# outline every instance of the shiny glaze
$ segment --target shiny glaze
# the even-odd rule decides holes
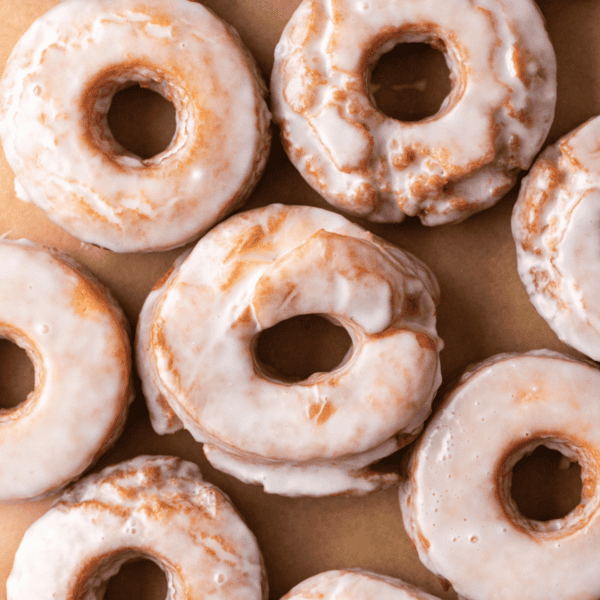
[[[425,566],[454,587],[459,596],[467,600],[512,600],[516,598],[578,600],[599,598],[600,594],[600,576],[596,558],[600,542],[600,404],[600,372],[595,366],[550,351],[535,351],[524,354],[497,355],[470,368],[448,393],[413,450],[407,479],[400,484],[400,501],[405,528]],[[580,504],[564,517],[547,521],[530,520],[521,514],[510,493],[513,465],[540,445],[559,450],[564,456],[579,463],[583,486]]]
[[[54,221],[81,240],[121,252],[143,252],[178,247],[195,238],[243,202],[261,175],[270,149],[269,114],[264,99],[267,91],[256,64],[234,30],[199,3],[182,0],[65,0],[33,23],[14,48],[0,84],[0,134],[8,162],[15,173],[18,197],[36,204]],[[113,137],[106,117],[115,93],[135,83],[156,91],[172,102],[176,111],[176,132],[167,149],[145,160],[126,151]]]
[[[384,0],[303,0],[289,22],[275,51],[275,63],[271,80],[273,114],[289,158],[307,181],[330,203],[343,210],[375,221],[400,222],[408,215],[419,217],[427,226],[459,221],[496,203],[514,184],[519,170],[528,168],[543,142],[552,123],[556,98],[556,59],[537,6],[531,0],[415,0],[395,3]],[[418,122],[400,122],[379,112],[369,90],[369,77],[380,56],[399,43],[426,42],[444,53],[451,72],[452,90],[437,114]]]
[[[123,428],[129,404],[133,398],[133,386],[131,382],[131,353],[125,316],[106,288],[68,257],[25,241],[15,242],[1,240],[0,245],[0,336],[9,339],[26,350],[35,368],[35,387],[25,402],[14,408],[0,410],[0,501],[16,501],[45,495],[63,486],[86,470],[116,439]]]
[[[28,529],[17,551],[12,571],[7,583],[8,600],[30,600],[34,598],[59,598],[63,600],[102,600],[107,581],[115,575],[124,562],[138,558],[153,559],[165,572],[168,585],[167,600],[267,600],[268,594],[262,558],[255,539],[227,497],[219,489],[204,481],[196,464],[166,456],[141,456],[107,468],[78,482],[57,499],[52,508]]]
[[[203,446],[212,464],[245,481],[261,482],[268,491],[292,495],[323,495],[351,490],[362,493],[395,482],[396,476],[370,473],[365,467],[414,439],[430,411],[432,399],[441,381],[438,353],[443,344],[435,332],[435,304],[440,293],[434,277],[420,261],[338,215],[316,208],[275,205],[233,216],[206,235],[188,255],[183,256],[149,296],[140,315],[136,345],[137,363],[155,430],[164,434],[185,427]],[[252,354],[253,340],[263,330],[299,314],[322,314],[346,328],[354,345],[340,366],[329,373],[317,373],[298,383],[279,381],[262,371]]]
[[[398,579],[383,576],[364,570],[353,569],[349,570],[329,571],[311,577],[297,585],[280,600],[436,600],[436,598],[411,585],[405,583]]]
[[[594,118],[568,134],[541,154],[522,184],[512,219],[512,231],[516,246],[519,274],[533,305],[561,340],[596,360],[600,360],[600,291],[598,275],[600,268],[600,237],[597,232],[600,219],[600,155],[598,144],[600,133],[600,118]]]

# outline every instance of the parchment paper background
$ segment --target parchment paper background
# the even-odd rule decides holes
[[[452,590],[444,592],[438,581],[421,566],[404,532],[394,488],[362,498],[292,499],[266,495],[257,487],[247,486],[209,467],[199,447],[186,432],[159,438],[151,429],[143,400],[139,392],[123,436],[94,469],[143,453],[171,453],[199,463],[207,479],[226,490],[258,538],[268,569],[272,600],[277,600],[299,581],[326,569],[358,567],[401,578],[442,598],[456,598]],[[509,221],[516,194],[514,190],[493,208],[457,225],[428,230],[415,221],[393,226],[361,224],[418,256],[432,268],[441,283],[442,295],[438,317],[438,330],[446,345],[441,357],[444,379],[449,380],[469,364],[499,352],[516,351],[545,347],[577,354],[562,345],[531,306],[517,276],[515,255]],[[0,233],[16,239],[23,237],[61,248],[86,265],[113,290],[134,327],[144,299],[155,282],[183,249],[157,254],[121,255],[82,244],[54,225],[36,208],[15,199],[12,175],[0,149]],[[558,56],[558,100],[555,120],[547,142],[552,142],[600,111],[600,3],[596,0],[538,0]],[[206,4],[236,28],[257,59],[266,78],[270,75],[275,44],[299,0],[206,0]],[[246,207],[251,208],[274,202],[307,204],[329,208],[296,173],[276,140],[264,175]],[[51,500],[0,507],[0,600],[6,599],[5,582],[11,568],[14,553],[27,526],[50,506]],[[0,70],[17,40],[35,18],[56,4],[57,0],[0,0]],[[107,599],[158,600],[165,597],[164,576],[150,565],[129,567],[111,584]],[[10,372],[20,373],[19,360],[8,366]]]

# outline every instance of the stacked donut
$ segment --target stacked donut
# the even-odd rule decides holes
[[[270,151],[269,111],[260,70],[234,29],[197,2],[183,0],[65,0],[33,24],[13,50],[0,85],[0,135],[19,199],[35,203],[48,217],[78,239],[119,253],[167,250],[193,242],[149,293],[136,324],[135,361],[153,429],[163,436],[186,428],[215,468],[272,493],[290,496],[362,495],[398,484],[404,527],[424,565],[466,600],[529,598],[593,599],[600,596],[600,577],[592,557],[600,540],[598,393],[600,372],[593,364],[545,350],[495,356],[468,369],[432,411],[441,379],[440,353],[444,346],[435,328],[440,289],[433,272],[416,257],[335,213],[320,208],[274,204],[224,218],[244,203],[260,179]],[[512,188],[520,171],[529,168],[549,132],[556,100],[556,61],[540,12],[530,0],[420,0],[392,3],[382,0],[302,0],[276,47],[270,103],[287,156],[307,182],[334,207],[372,221],[395,223],[416,215],[426,226],[457,222],[494,204]],[[22,405],[0,411],[0,502],[15,502],[60,493],[47,513],[26,531],[7,585],[8,600],[102,598],[108,582],[126,561],[153,560],[166,574],[169,598],[268,599],[267,574],[257,541],[224,492],[204,480],[195,464],[172,456],[139,456],[77,480],[119,439],[134,394],[128,320],[109,290],[81,265],[59,251],[27,242],[0,240],[0,335],[25,349],[35,368],[35,388]],[[596,360],[600,359],[596,282],[597,118],[545,150],[522,185],[512,220],[520,276],[536,308],[562,340]],[[435,115],[413,124],[388,117],[377,107],[370,76],[381,55],[407,42],[424,42],[444,53],[453,90]],[[352,343],[339,366],[296,381],[263,364],[256,351],[261,334],[279,324],[302,315],[318,315],[345,329]],[[541,445],[555,449],[582,467],[582,500],[567,516],[543,522],[523,516],[511,495],[512,472],[518,461]],[[145,159],[124,148],[110,129],[109,110],[117,93],[135,84],[154,90],[175,108],[175,133],[164,151]],[[427,593],[397,579],[358,569],[326,571],[297,584],[282,600],[432,599]],[[378,461],[409,445],[400,473],[379,471]]]
[[[438,286],[433,274],[420,261],[338,215],[314,208],[273,205],[234,216],[210,231],[189,254],[183,254],[167,277],[159,282],[146,301],[139,319],[136,349],[137,363],[154,428],[159,433],[170,433],[185,427],[202,446],[211,464],[245,481],[263,484],[267,491],[289,495],[324,495],[352,491],[360,494],[397,482],[395,477],[365,468],[415,439],[431,409],[431,402],[441,382],[439,355],[442,344],[434,329]],[[284,320],[303,314],[321,314],[347,329],[354,344],[340,365],[329,373],[316,373],[301,382],[281,380],[258,364],[252,348],[259,333]]]

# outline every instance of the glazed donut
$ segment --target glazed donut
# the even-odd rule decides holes
[[[143,558],[154,561],[166,574],[169,592],[167,599],[193,600],[203,598],[218,600],[267,600],[267,584],[261,555],[255,539],[225,494],[203,480],[197,465],[174,457],[156,456],[141,456],[86,477],[66,491],[43,516],[28,528],[16,553],[13,568],[7,582],[7,600],[30,600],[34,598],[59,598],[63,600],[78,600],[82,598],[102,598],[106,584],[126,561]]]
[[[106,288],[69,257],[24,241],[16,242],[1,239],[0,244],[0,336],[25,349],[35,369],[35,387],[23,403],[13,408],[0,410],[0,503],[44,496],[62,487],[92,465],[102,453],[110,447],[121,433],[134,392],[131,380],[131,352],[125,316]]]
[[[600,413],[600,371],[591,365],[548,350],[522,354],[498,355],[468,370],[445,398],[416,445],[411,456],[409,475],[400,488],[400,500],[405,527],[424,566],[450,583],[464,600],[513,600],[518,597],[533,600],[594,600],[600,597],[600,574],[597,563],[597,554],[600,547]],[[580,504],[563,518],[539,521],[523,517],[511,495],[512,469],[519,460],[541,445],[557,450],[580,465],[583,486]]]
[[[264,99],[266,88],[256,65],[234,30],[197,2],[181,0],[64,0],[34,23],[13,49],[0,85],[0,134],[8,162],[15,173],[17,197],[37,204],[47,216],[77,238],[119,252],[143,252],[178,247],[195,238],[243,202],[261,176],[270,148],[269,114]],[[167,149],[145,160],[125,150],[111,134],[107,116],[114,94],[134,84],[154,90],[172,103],[176,111],[176,131]]]
[[[545,150],[536,161],[529,175],[523,180],[512,218],[512,232],[516,244],[518,272],[533,305],[561,340],[596,360],[600,360],[600,293],[598,285],[600,246],[597,224],[600,220],[600,162],[597,155],[597,141],[600,135],[600,117],[589,121]]]
[[[496,203],[514,184],[519,170],[528,168],[544,140],[552,123],[556,98],[556,59],[540,13],[532,0],[471,0],[390,2],[386,0],[303,0],[287,25],[276,49],[271,84],[273,114],[289,158],[309,184],[334,206],[372,221],[401,222],[406,215],[419,217],[426,226],[457,222]],[[452,90],[437,114],[418,122],[400,122],[379,111],[370,90],[370,74],[380,57],[400,43],[424,42],[443,52],[449,65]]]
[[[420,431],[440,382],[439,354],[442,344],[435,331],[435,305],[439,292],[434,276],[419,261],[338,215],[316,208],[273,205],[234,216],[207,233],[189,255],[184,255],[147,298],[138,321],[136,359],[154,429],[162,435],[185,427],[203,445],[207,458],[214,466],[247,482],[261,483],[266,491],[286,495],[326,495],[344,492],[364,493],[396,482],[396,475],[371,472],[365,468],[411,441]],[[252,351],[258,333],[280,322],[301,314],[320,314],[345,327],[354,344],[340,366],[328,373],[316,373],[301,382],[276,380],[259,365]]]
[[[383,576],[367,571],[353,569],[330,571],[313,576],[297,585],[280,600],[312,600],[317,598],[321,600],[365,600],[369,599],[386,600],[439,600],[425,592],[398,579]]]

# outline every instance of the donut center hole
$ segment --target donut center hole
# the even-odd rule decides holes
[[[582,497],[582,486],[581,467],[578,462],[563,454],[558,450],[549,448],[544,445],[540,445],[517,462],[513,468],[510,493],[520,513],[528,519],[536,521],[547,521],[564,518],[580,504]]]
[[[255,363],[262,372],[269,377],[278,381],[289,383],[305,380],[315,373],[328,373],[341,365],[349,354],[352,347],[352,341],[346,329],[317,314],[297,316],[287,319],[260,333],[255,340],[254,347]]]
[[[111,578],[107,584],[104,600],[166,600],[168,589],[167,579],[163,570],[155,563],[148,559],[138,559],[124,563],[116,575]]]
[[[111,132],[116,141],[130,153],[144,159],[149,159],[159,154],[168,148],[175,134],[176,128],[176,110],[174,104],[160,94],[139,84],[133,84],[121,90],[114,95],[107,115],[108,123]]]
[[[35,388],[35,371],[34,366],[26,351],[10,340],[6,339],[0,339],[0,409],[9,410],[15,408],[26,401]]]
[[[399,43],[391,50],[383,54],[376,63],[371,73],[368,83],[368,90],[377,108],[386,115],[399,121],[412,122],[423,120],[438,113],[452,89],[451,74],[444,53],[426,42]]]

